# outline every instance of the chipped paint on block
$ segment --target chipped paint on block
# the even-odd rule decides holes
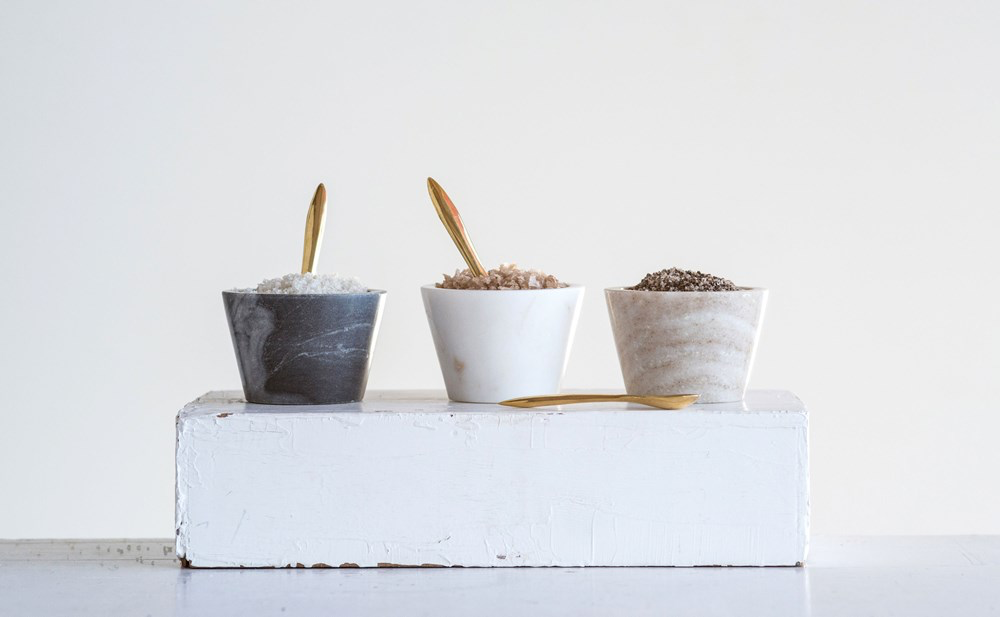
[[[797,565],[805,560],[808,532],[808,477],[807,414],[801,402],[787,391],[751,391],[745,402],[694,406],[678,412],[606,404],[530,410],[448,402],[420,392],[373,393],[362,403],[328,406],[265,406],[244,403],[237,392],[212,392],[183,408],[177,420],[177,554],[190,567],[213,567],[388,567]]]

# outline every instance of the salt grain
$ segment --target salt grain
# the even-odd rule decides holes
[[[294,273],[278,278],[268,279],[260,283],[255,289],[256,293],[269,294],[324,294],[363,293],[368,291],[368,287],[364,285],[356,277],[346,277],[335,274]]]
[[[677,268],[670,268],[646,275],[641,282],[626,289],[645,291],[736,291],[741,289],[730,280],[697,271],[682,270]]]
[[[498,268],[489,270],[485,276],[476,276],[468,269],[455,272],[454,276],[444,275],[444,281],[435,285],[439,288],[473,290],[521,290],[544,289],[567,287],[567,285],[558,281],[556,277],[537,270],[524,270],[519,268],[514,264],[503,264]]]

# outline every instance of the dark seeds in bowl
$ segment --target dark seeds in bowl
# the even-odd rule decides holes
[[[741,289],[730,280],[697,271],[684,270],[676,268],[671,268],[648,274],[637,284],[626,289],[645,291],[736,291]]]

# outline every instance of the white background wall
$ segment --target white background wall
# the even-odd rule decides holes
[[[699,2],[38,2],[6,0],[0,7],[0,320],[1,324],[0,537],[172,536],[174,414],[186,401],[209,389],[239,387],[219,291],[298,269],[305,212],[316,182],[326,181],[331,197],[322,269],[355,274],[390,293],[370,383],[373,388],[440,388],[442,384],[417,289],[462,264],[425,194],[425,176],[438,178],[459,205],[484,261],[537,266],[589,288],[565,386],[596,389],[622,386],[600,289],[635,282],[648,271],[674,265],[699,269],[772,290],[752,386],[794,389],[812,408],[813,530],[818,533],[1000,533],[1000,447],[997,208],[1000,153],[1000,6],[995,2],[787,2],[734,0]]]

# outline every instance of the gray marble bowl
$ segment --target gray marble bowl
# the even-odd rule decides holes
[[[279,405],[345,403],[359,401],[364,397],[374,347],[387,294],[379,289],[363,293],[323,294],[261,294],[251,291],[233,290],[222,293],[245,396],[248,402]]]
[[[635,395],[700,394],[698,403],[730,402],[742,400],[746,390],[756,350],[767,297],[767,289],[745,288],[735,291],[677,292],[640,291],[617,287],[604,290],[627,393]]]

